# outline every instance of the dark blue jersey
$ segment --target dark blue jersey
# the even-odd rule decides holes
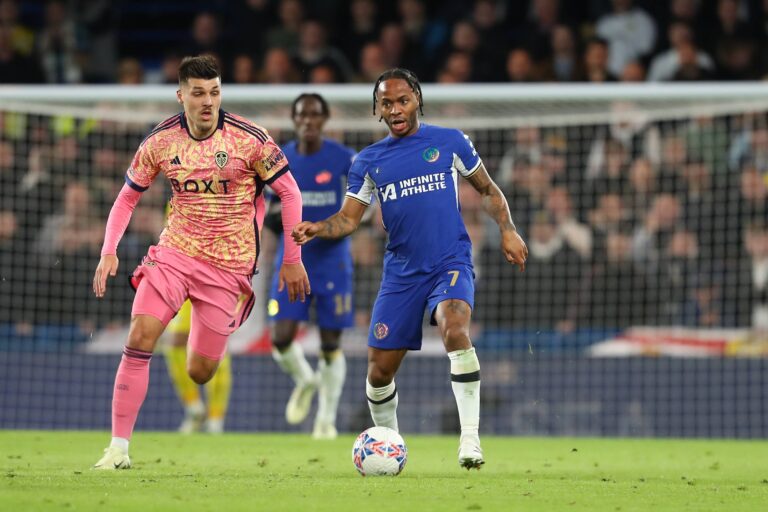
[[[346,195],[368,205],[374,192],[381,205],[383,219],[388,235],[387,251],[385,257],[384,278],[393,281],[407,282],[411,277],[431,273],[453,263],[472,265],[470,240],[461,217],[458,195],[458,176],[467,178],[479,169],[481,161],[469,138],[460,131],[422,123],[416,133],[403,138],[388,137],[360,151],[350,170]]]
[[[296,140],[285,144],[282,148],[291,167],[291,172],[301,192],[302,200],[302,220],[311,221],[322,220],[336,213],[341,209],[349,169],[355,154],[353,150],[334,141],[324,139],[320,150],[310,155],[303,155],[298,152]],[[310,276],[320,274],[325,275],[329,272],[344,271],[351,271],[352,264],[349,238],[338,240],[315,239],[302,247],[302,261]],[[275,261],[279,265],[282,260],[282,242]]]

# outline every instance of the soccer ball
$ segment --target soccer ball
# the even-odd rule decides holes
[[[394,430],[387,427],[376,426],[363,431],[355,440],[352,451],[352,460],[358,472],[364,476],[397,476],[403,469],[407,460],[407,449],[403,438]]]

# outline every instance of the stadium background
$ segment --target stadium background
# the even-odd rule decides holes
[[[758,437],[768,435],[768,407],[765,397],[768,308],[768,228],[766,221],[768,157],[768,93],[764,89],[768,3],[734,0],[604,1],[348,2],[249,1],[233,2],[17,2],[0,0],[0,83],[0,94],[0,428],[107,429],[112,382],[133,297],[125,278],[162,228],[167,186],[157,183],[144,196],[119,250],[121,275],[111,282],[107,300],[95,301],[90,289],[108,212],[135,148],[153,124],[175,109],[172,84],[180,55],[208,52],[218,55],[225,71],[224,108],[253,118],[282,143],[292,137],[288,106],[297,93],[316,89],[328,97],[333,109],[330,135],[359,150],[385,133],[370,113],[371,85],[381,71],[396,64],[413,68],[425,83],[425,121],[463,128],[473,139],[488,168],[509,199],[514,219],[531,247],[527,272],[521,275],[502,261],[495,233],[471,188],[462,189],[462,209],[475,246],[478,279],[474,337],[483,365],[483,432],[503,434]],[[233,430],[288,430],[281,411],[292,386],[268,355],[263,301],[246,326],[232,338],[235,389],[226,427]],[[365,329],[380,275],[384,232],[376,217],[354,235],[357,328],[344,339],[351,367],[340,411],[339,430],[353,433],[370,424],[363,394]],[[428,330],[424,353],[411,355],[399,378],[401,423],[404,432],[455,432],[458,425],[448,381],[448,363],[434,331]],[[159,356],[153,362],[150,392],[137,429],[174,429],[182,416]],[[274,236],[265,231],[265,249],[254,285],[262,299],[271,271]],[[310,328],[301,338],[312,353],[318,338]]]

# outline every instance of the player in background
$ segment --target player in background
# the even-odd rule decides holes
[[[378,109],[389,130],[389,136],[361,150],[350,169],[346,197],[340,212],[320,222],[302,222],[295,227],[293,235],[298,244],[305,244],[314,238],[335,239],[347,236],[356,229],[375,192],[380,205],[388,239],[381,285],[373,310],[368,340],[368,366],[366,391],[374,424],[398,430],[396,411],[398,398],[394,377],[407,351],[421,349],[423,311],[428,308],[431,323],[438,326],[450,361],[451,382],[458,408],[461,430],[458,457],[460,465],[468,469],[480,467],[484,462],[479,436],[480,384],[480,364],[469,337],[471,315],[474,302],[474,276],[470,241],[461,216],[458,198],[458,177],[466,178],[482,196],[484,209],[499,224],[501,248],[509,262],[524,269],[528,251],[511,218],[506,199],[490,177],[468,137],[458,130],[420,123],[419,114],[423,106],[421,87],[415,75],[406,69],[396,68],[384,72],[376,82],[373,93],[374,115]]]
[[[288,234],[301,218],[301,196],[283,153],[264,129],[243,118],[221,110],[221,76],[215,60],[210,56],[184,57],[179,67],[178,100],[184,111],[159,124],[142,142],[126,174],[126,183],[121,190],[109,215],[101,259],[94,274],[93,289],[98,298],[105,296],[107,277],[116,275],[118,264],[116,249],[141,195],[161,172],[168,179],[173,190],[171,214],[156,246],[150,247],[147,255],[131,277],[136,289],[128,338],[115,380],[112,405],[112,441],[94,468],[106,470],[130,468],[131,462],[128,453],[129,441],[148,388],[149,365],[156,342],[186,299],[193,303],[186,370],[196,383],[204,384],[213,376],[226,349],[227,337],[248,317],[254,301],[250,278],[255,272],[259,249],[259,236],[264,216],[263,187],[268,184],[281,197],[286,249],[279,279],[287,289],[291,300],[303,300],[310,291],[308,278],[301,262],[301,251]]]
[[[184,418],[179,428],[180,433],[206,432],[213,434],[223,433],[225,420],[232,384],[231,358],[228,352],[224,354],[214,375],[204,386],[207,404],[203,402],[199,385],[187,374],[187,347],[191,324],[192,307],[191,301],[187,300],[173,319],[169,323],[166,329],[171,338],[165,347],[164,353],[169,376],[184,409]]]
[[[295,386],[286,407],[286,421],[291,424],[302,423],[308,414],[314,392],[318,389],[318,408],[312,434],[315,439],[333,439],[337,437],[336,420],[338,405],[346,374],[346,362],[340,347],[342,329],[354,326],[354,313],[352,305],[352,261],[349,238],[337,240],[314,240],[303,248],[302,255],[313,291],[307,301],[291,303],[285,290],[280,291],[277,277],[273,280],[268,310],[272,325],[273,357],[280,367],[293,379]],[[288,143],[283,147],[302,195],[302,219],[313,221],[324,219],[340,209],[349,169],[355,152],[341,144],[323,137],[323,128],[330,115],[328,104],[320,94],[301,94],[292,103],[292,117],[297,139]],[[321,343],[317,375],[312,370],[299,344],[293,342],[300,322],[308,322],[311,303],[315,304]],[[276,263],[283,250],[282,243],[278,248]]]

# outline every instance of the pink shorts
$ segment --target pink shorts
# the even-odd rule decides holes
[[[132,281],[138,290],[132,308],[132,315],[148,315],[158,318],[165,326],[173,318],[188,297],[192,304],[192,315],[190,329],[190,347],[204,357],[218,360],[223,356],[227,337],[246,320],[254,305],[254,294],[248,277],[223,270],[167,247],[151,246],[147,255],[133,273]],[[218,333],[224,341],[221,347],[221,339],[213,340],[215,346],[204,347],[211,333]],[[200,336],[206,330],[209,336]],[[148,284],[152,289],[145,289]]]

